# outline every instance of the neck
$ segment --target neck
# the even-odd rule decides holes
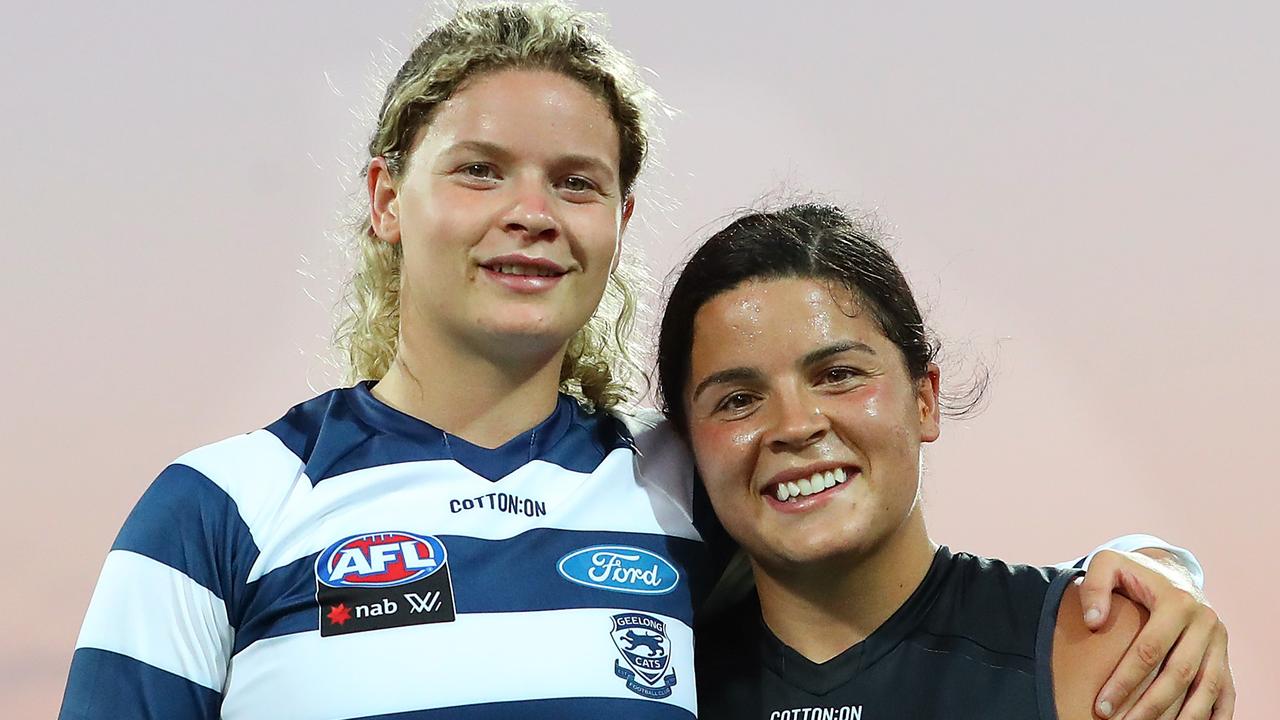
[[[563,346],[556,351],[501,357],[453,343],[431,341],[402,334],[392,368],[373,388],[374,395],[388,405],[481,447],[494,448],[538,424],[553,412],[558,398],[559,376],[564,354]]]
[[[763,618],[769,627],[780,640],[814,663],[826,662],[870,635],[902,606],[923,580],[931,564],[936,547],[928,538],[919,504],[891,538],[853,557],[783,568],[767,568],[753,561]]]

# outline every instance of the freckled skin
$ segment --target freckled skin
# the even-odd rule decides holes
[[[861,312],[842,289],[835,298],[828,285],[803,278],[747,283],[708,301],[695,317],[687,407],[692,446],[712,503],[727,530],[761,565],[782,569],[867,554],[900,532],[917,533],[927,543],[919,516],[919,455],[921,443],[937,439],[936,366],[923,380],[911,380],[899,350],[884,336],[868,312]],[[780,512],[761,492],[780,471],[831,461],[859,467],[861,473],[825,503],[803,513]],[[710,385],[694,398],[693,392],[706,377],[731,368],[749,369],[751,378]],[[813,351],[850,341],[865,344],[805,365],[803,359]]]

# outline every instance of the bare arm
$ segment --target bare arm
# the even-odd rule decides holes
[[[1083,622],[1084,612],[1080,584],[1072,583],[1065,592],[1058,613],[1054,634],[1052,663],[1053,685],[1059,720],[1096,720],[1101,716],[1095,715],[1095,700],[1099,691],[1141,630],[1148,617],[1147,611],[1121,595],[1112,596],[1110,611],[1101,629],[1092,629]],[[1123,718],[1142,692],[1155,678],[1154,672],[1142,682],[1139,689],[1125,705],[1117,709],[1112,719]],[[1161,718],[1175,718],[1182,703],[1175,703]]]
[[[1207,604],[1196,583],[1197,576],[1179,555],[1150,547],[1136,552],[1098,551],[1080,589],[1088,626],[1097,627],[1106,620],[1111,600],[1122,595],[1150,612],[1150,617],[1095,699],[1099,717],[1115,718],[1114,708],[1126,705],[1134,694],[1141,695],[1128,714],[1128,720],[1154,720],[1177,702],[1183,705],[1177,720],[1229,720],[1233,715],[1235,691],[1227,656],[1227,630],[1215,611]],[[1155,681],[1138,690],[1138,682],[1158,670]]]

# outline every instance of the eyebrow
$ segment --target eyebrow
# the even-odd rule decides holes
[[[736,367],[715,372],[704,379],[695,387],[691,397],[691,401],[696,401],[700,394],[713,385],[747,381],[759,381],[763,376],[758,370],[748,367]],[[817,364],[830,357],[846,352],[854,351],[872,355],[876,354],[874,349],[865,343],[853,340],[842,340],[812,351],[804,355],[799,362],[800,366],[807,367]]]
[[[557,157],[557,163],[568,167],[583,167],[600,174],[604,181],[611,182],[615,180],[615,173],[607,163],[591,155],[575,154],[570,154]]]
[[[584,167],[603,175],[605,180],[610,181],[615,180],[615,174],[608,163],[592,155],[571,153],[555,157],[553,164],[559,166]],[[509,159],[512,154],[510,150],[498,144],[481,140],[463,140],[450,145],[443,152],[447,154],[459,152],[474,151],[504,160]]]
[[[504,160],[510,157],[511,153],[503,147],[497,144],[485,141],[473,140],[462,140],[454,143],[445,148],[442,154],[452,154],[462,152],[475,152]]]
[[[855,351],[874,356],[876,352],[873,348],[865,343],[854,340],[842,340],[810,352],[803,356],[800,362],[801,366],[812,366],[832,356],[846,352]]]
[[[746,367],[737,367],[723,370],[713,373],[700,382],[696,387],[691,397],[691,401],[696,401],[699,395],[712,385],[746,381],[759,380],[762,376],[758,370]]]

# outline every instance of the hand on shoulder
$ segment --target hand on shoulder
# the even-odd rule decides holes
[[[1053,641],[1052,667],[1053,685],[1059,720],[1094,720],[1102,716],[1095,714],[1095,701],[1102,687],[1141,630],[1148,617],[1147,611],[1126,597],[1116,594],[1111,599],[1111,609],[1103,626],[1095,631],[1085,625],[1080,580],[1068,585],[1058,610]],[[1158,673],[1152,671],[1127,703],[1113,713],[1110,720],[1122,719]],[[1175,718],[1182,703],[1176,703],[1161,718]]]

